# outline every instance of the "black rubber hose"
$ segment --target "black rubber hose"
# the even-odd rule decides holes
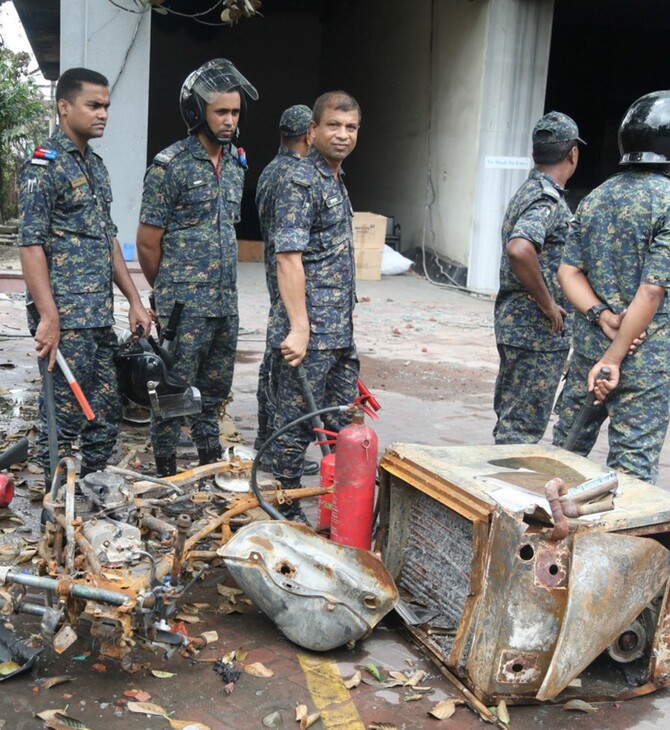
[[[348,411],[350,407],[347,404],[342,406],[333,406],[310,412],[296,419],[288,424],[272,435],[260,447],[254,459],[251,471],[250,480],[251,487],[255,495],[259,502],[259,506],[271,517],[276,520],[284,520],[285,518],[277,509],[265,500],[258,486],[257,479],[257,472],[260,462],[262,456],[269,447],[278,437],[294,427],[305,421],[324,414],[337,411],[341,412]]]

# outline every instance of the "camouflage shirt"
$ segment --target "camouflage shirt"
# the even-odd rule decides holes
[[[72,140],[59,130],[40,147],[55,151],[55,160],[34,156],[22,165],[19,180],[19,197],[20,219],[18,245],[23,246],[42,246],[46,257],[52,291],[59,314],[61,329],[79,329],[105,327],[113,325],[113,239],[117,232],[110,213],[112,194],[108,172],[102,159],[87,145],[83,157]]]
[[[237,241],[234,225],[239,222],[243,187],[243,168],[238,161],[237,150],[233,145],[223,146],[218,170],[214,169],[207,152],[195,134],[161,151],[154,159],[145,176],[140,222],[165,229],[162,239],[162,256],[154,287],[158,312],[162,315],[168,315],[176,298],[185,302],[184,316],[220,317],[237,314]]]
[[[353,213],[346,189],[341,179],[337,179],[326,161],[314,147],[308,155],[297,164],[293,173],[277,196],[275,204],[275,223],[269,234],[274,243],[276,253],[301,252],[305,275],[307,312],[310,324],[309,349],[333,349],[353,346],[353,311],[355,300],[355,275],[352,222]],[[271,305],[268,338],[269,346],[277,348],[289,332],[289,321],[281,298],[277,298]]]
[[[284,146],[280,146],[278,153],[262,172],[258,180],[256,196],[256,205],[258,210],[261,233],[265,244],[264,255],[266,274],[266,280],[271,303],[279,297],[274,250],[274,243],[270,234],[274,229],[275,200],[287,177],[292,171],[301,158],[298,153]]]
[[[543,277],[549,293],[560,306],[570,308],[556,280],[556,276],[572,215],[564,199],[564,191],[549,175],[533,169],[528,178],[515,194],[508,205],[502,225],[502,252],[500,266],[500,287],[495,304],[495,330],[497,343],[539,351],[568,350],[570,344],[569,319],[563,335],[552,335],[550,321],[530,296],[528,291],[513,273],[506,250],[507,243],[514,238],[527,239],[535,245]]]
[[[641,283],[670,287],[670,176],[654,170],[630,169],[610,178],[583,199],[577,211],[575,222],[563,254],[563,262],[576,267],[585,273],[596,295],[615,312],[619,313],[629,306]],[[625,364],[663,372],[670,370],[670,307],[667,293],[647,331],[647,336],[634,357],[625,359]],[[589,323],[583,315],[576,313],[574,350],[596,362],[611,343],[599,326]]]

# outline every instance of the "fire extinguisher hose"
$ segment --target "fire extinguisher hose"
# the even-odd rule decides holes
[[[279,520],[283,520],[286,518],[275,507],[265,500],[258,486],[257,479],[257,472],[262,456],[276,439],[291,429],[307,420],[315,418],[327,413],[334,412],[347,412],[351,411],[351,406],[347,405],[333,406],[312,411],[292,421],[275,433],[271,435],[269,439],[261,445],[254,459],[251,471],[250,480],[251,487],[258,501],[260,506],[272,519]]]

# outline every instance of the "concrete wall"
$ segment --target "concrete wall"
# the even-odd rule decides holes
[[[61,0],[61,38],[60,61],[61,72],[71,67],[84,66],[103,73],[110,80],[111,100],[110,116],[103,139],[92,141],[92,146],[103,158],[110,172],[114,198],[112,215],[119,229],[118,237],[120,242],[135,241],[146,156],[148,105],[150,29],[150,13],[134,13],[121,10],[110,3],[97,0]],[[129,3],[127,7],[137,7]]]

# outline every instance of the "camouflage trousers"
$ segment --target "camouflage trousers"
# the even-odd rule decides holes
[[[92,471],[104,469],[113,452],[118,433],[121,414],[121,399],[118,385],[114,357],[119,344],[112,327],[61,331],[59,349],[67,362],[95,414],[94,421],[88,421],[57,364],[53,371],[53,377],[59,457],[70,456],[75,442],[79,439],[83,467]],[[45,470],[49,470],[48,432],[43,387],[38,404],[37,461]]]
[[[326,350],[308,350],[303,364],[317,408],[350,404],[357,395],[357,384],[360,365],[355,346],[349,348]],[[285,489],[300,486],[306,449],[315,438],[310,420],[285,432],[273,442],[272,458],[273,473]],[[279,350],[274,349],[272,365],[277,374],[277,391],[276,410],[273,422],[273,432],[277,432],[292,421],[307,413],[308,409],[294,368],[287,364]],[[352,421],[349,414],[334,412],[321,416],[324,428],[336,432]]]
[[[539,442],[543,436],[550,418],[556,393],[569,350],[545,351],[538,351],[498,344],[500,366],[495,385],[494,408],[497,418],[493,433],[496,444],[530,444]]]
[[[628,359],[623,364],[619,386],[607,396],[603,404],[593,408],[575,444],[574,451],[585,456],[589,454],[597,439],[601,425],[609,417],[608,439],[609,445],[607,465],[653,484],[657,480],[660,454],[668,427],[670,403],[670,373],[646,370],[636,367],[627,367]],[[561,447],[567,439],[573,423],[583,404],[587,394],[587,376],[595,362],[575,352],[570,365],[559,409],[559,420],[553,431],[553,444]]]
[[[257,397],[258,428],[254,446],[257,450],[269,438],[272,432],[271,428],[274,416],[274,405],[273,401],[276,396],[277,383],[276,382],[276,368],[272,368],[272,349],[267,345],[259,370],[258,378]]]
[[[202,413],[186,417],[194,443],[199,450],[212,451],[219,446],[219,431],[218,408],[229,396],[232,384],[239,322],[237,315],[217,318],[182,317],[173,351],[174,359],[173,372],[200,390],[202,401]],[[152,418],[151,437],[156,458],[175,455],[184,418],[159,420]]]

